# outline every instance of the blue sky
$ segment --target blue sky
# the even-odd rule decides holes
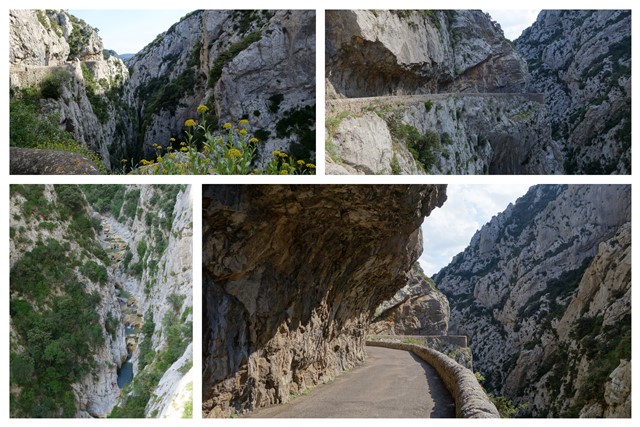
[[[423,253],[419,260],[421,265],[427,276],[431,276],[447,265],[453,257],[464,250],[477,230],[490,221],[493,216],[503,211],[508,205],[527,192],[530,184],[506,184],[490,185],[468,184],[449,184],[447,188],[447,199],[442,208],[435,209],[425,220],[422,226],[424,245]]]
[[[115,50],[118,54],[131,53],[136,53],[149,43],[154,40],[157,35],[165,31],[173,24],[192,10],[101,10],[82,10],[72,9],[69,13],[84,20],[90,25],[99,29],[99,34],[102,38],[105,49]]]
[[[165,31],[191,10],[134,10],[130,9],[118,10],[83,10],[73,9],[69,11],[74,15],[84,20],[93,27],[97,27],[106,49],[111,49],[120,54],[127,53],[136,53],[153,40],[159,34]],[[493,19],[499,22],[507,38],[512,40],[518,37],[522,31],[534,22],[540,10],[485,10],[490,13]]]
[[[541,9],[531,10],[484,10],[491,15],[493,19],[499,23],[507,39],[514,40],[520,36],[523,30],[529,27],[536,19]]]

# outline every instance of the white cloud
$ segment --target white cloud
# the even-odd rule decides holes
[[[541,9],[531,10],[502,10],[485,10],[491,15],[492,19],[496,21],[500,24],[507,39],[514,40],[519,37],[524,30],[534,23]]]
[[[426,274],[430,276],[436,273],[450,262],[453,257],[464,250],[475,233],[495,215],[503,211],[509,204],[527,192],[529,185],[518,184],[508,185],[466,185],[450,184],[447,189],[447,200],[442,207],[433,211],[430,216],[426,218],[422,226],[424,241],[424,249],[420,262]]]

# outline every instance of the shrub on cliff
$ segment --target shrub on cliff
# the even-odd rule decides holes
[[[59,99],[62,94],[63,86],[68,79],[69,78],[69,74],[63,71],[59,71],[51,74],[44,79],[40,84],[40,88],[42,97],[46,99]]]

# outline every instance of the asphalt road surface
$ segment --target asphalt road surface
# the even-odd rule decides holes
[[[368,356],[364,364],[336,378],[333,382],[316,387],[309,394],[297,397],[287,403],[257,410],[249,416],[253,418],[430,418],[455,417],[455,406],[452,398],[433,368],[411,353],[406,351],[376,347],[367,347]]]

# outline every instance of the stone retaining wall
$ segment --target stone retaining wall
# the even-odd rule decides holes
[[[367,345],[410,351],[434,367],[454,399],[456,406],[456,417],[461,418],[500,418],[499,412],[481,387],[472,371],[464,367],[440,352],[425,347],[409,344],[375,341],[367,341]]]

